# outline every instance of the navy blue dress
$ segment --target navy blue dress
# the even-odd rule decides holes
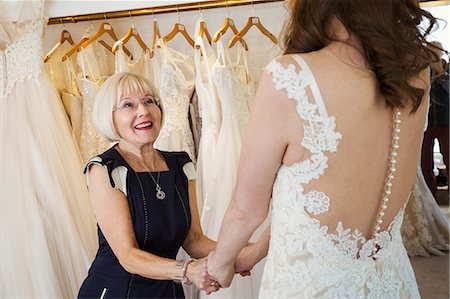
[[[183,152],[160,152],[168,165],[169,171],[161,172],[159,183],[166,196],[163,200],[157,199],[155,185],[148,172],[135,173],[116,149],[113,147],[94,159],[90,159],[84,171],[94,163],[106,166],[113,188],[115,184],[111,173],[117,166],[124,166],[127,170],[126,188],[128,202],[136,238],[140,249],[165,258],[175,259],[178,251],[187,236],[191,222],[188,193],[188,180],[182,169],[183,165],[191,161],[187,153]],[[87,276],[79,291],[78,298],[100,298],[103,293],[103,298],[184,298],[182,286],[170,280],[156,280],[129,273],[121,266],[100,229],[98,227],[99,249]],[[152,174],[156,181],[157,172]]]

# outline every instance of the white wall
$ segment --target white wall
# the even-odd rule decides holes
[[[201,0],[197,1],[189,0],[182,1],[178,0],[162,0],[158,1],[136,0],[131,1],[117,0],[108,0],[106,6],[104,1],[69,0],[49,0],[49,9],[48,13],[50,17],[60,17],[83,14],[107,12],[140,8],[143,8],[184,3],[190,3],[207,1],[209,0]]]
[[[441,19],[438,20],[439,28],[433,32],[429,38],[429,40],[435,41],[434,40],[440,41],[446,50],[450,51],[450,5],[443,5],[445,6],[429,7],[424,8],[431,13],[435,17]]]

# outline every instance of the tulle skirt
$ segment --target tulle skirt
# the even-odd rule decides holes
[[[64,112],[61,101],[46,74],[42,73],[37,82],[27,79],[17,83],[6,98],[0,98],[0,255],[0,298],[21,297],[74,298],[86,274],[96,249],[96,226],[88,198],[85,180],[82,174],[81,158],[70,131],[67,117]]]

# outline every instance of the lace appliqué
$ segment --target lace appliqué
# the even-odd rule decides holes
[[[28,28],[28,32],[8,46],[3,52],[0,52],[0,99],[7,98],[17,82],[22,82],[25,80],[33,80],[37,86],[41,85],[39,78],[43,68],[42,53],[42,45],[43,27],[44,25],[42,20],[38,20]]]
[[[304,196],[305,207],[308,212],[314,214],[314,215],[318,215],[328,211],[330,204],[330,199],[325,193],[316,191],[310,191]]]
[[[335,132],[336,126],[335,121],[335,117],[329,117],[325,119],[318,121],[310,121],[309,124],[304,126],[304,137],[301,145],[308,149],[311,153],[318,153],[328,151],[333,152],[337,152],[337,147],[342,136],[340,133]]]
[[[188,87],[183,84],[182,79],[184,76],[181,70],[169,63],[164,63],[161,67],[161,92],[164,114],[164,123],[156,142],[156,147],[160,146],[165,147],[164,142],[174,136],[174,133],[180,135],[182,144],[177,146],[183,147],[176,150],[182,150],[188,153],[192,161],[196,161],[195,154],[195,147],[192,132],[189,126],[188,116],[189,112],[189,92]],[[172,150],[174,149],[160,148],[164,150]]]

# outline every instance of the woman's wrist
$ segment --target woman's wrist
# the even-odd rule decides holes
[[[187,273],[189,265],[193,262],[197,260],[193,258],[190,258],[186,260],[177,260],[174,266],[175,268],[180,269],[179,275],[174,281],[183,285],[188,285],[192,283],[188,277]]]

